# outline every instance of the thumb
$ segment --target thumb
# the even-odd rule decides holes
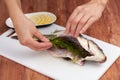
[[[36,30],[35,34],[34,35],[42,41],[44,42],[48,42],[50,40],[48,39],[44,36],[38,31]]]

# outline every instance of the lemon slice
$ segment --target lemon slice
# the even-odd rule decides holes
[[[46,12],[40,12],[42,13],[32,15],[28,18],[33,21],[33,23],[37,26],[44,25],[48,25],[54,23],[56,20],[56,16],[54,14]]]

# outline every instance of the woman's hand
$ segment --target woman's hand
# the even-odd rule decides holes
[[[75,9],[70,17],[67,22],[66,27],[66,33],[70,34],[75,37],[76,37],[80,34],[85,32],[92,24],[100,18],[107,2],[106,0],[106,2],[102,0],[93,0],[88,3],[81,6],[79,6]]]
[[[50,48],[52,45],[47,38],[42,35],[36,28],[32,21],[31,21],[25,17],[22,11],[21,6],[20,0],[12,0],[9,2],[8,0],[4,0],[8,10],[10,16],[13,22],[15,29],[16,33],[17,33],[19,41],[21,44],[26,46],[34,50],[44,50]],[[33,39],[33,37],[36,37],[42,41],[43,42],[38,42]]]
[[[20,17],[18,21],[14,21],[15,30],[18,36],[19,41],[21,44],[26,46],[34,50],[38,50],[36,51],[40,50],[44,50],[50,48],[52,45],[47,38],[42,35],[36,28],[32,21],[31,21],[25,17],[22,17],[21,19]],[[36,37],[42,41],[43,42],[38,42],[33,39],[33,37]]]

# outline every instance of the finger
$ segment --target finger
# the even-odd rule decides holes
[[[27,45],[29,48],[36,51],[45,50],[49,49],[51,47],[40,48],[36,48],[30,45]]]
[[[26,43],[25,42],[25,46],[29,47],[31,49],[37,51],[35,50],[39,50],[37,48],[30,44],[28,43],[30,42]]]
[[[50,40],[48,39],[44,36],[37,30],[36,31],[34,35],[42,41],[47,42]]]
[[[39,50],[43,48],[47,48],[52,46],[53,45],[49,42],[38,42],[32,39],[27,43],[27,45],[31,46],[35,49],[39,49]]]
[[[46,47],[36,48],[37,51],[42,50],[46,50],[52,47],[53,46],[44,46]]]
[[[34,48],[33,50],[37,51],[46,50],[50,48],[51,47],[46,47],[44,48]]]
[[[78,16],[76,15],[80,12],[79,11],[78,9],[75,9],[69,18],[66,24],[66,33],[69,33],[70,31],[70,29],[71,23],[75,16]]]
[[[84,26],[87,22],[91,16],[90,15],[86,15],[82,17],[81,20],[80,20],[75,33],[74,36],[74,37],[78,37],[82,28],[83,26],[84,28]]]
[[[52,48],[50,47],[44,46],[46,47],[33,47],[33,49],[37,51],[41,50],[45,50],[49,48]]]
[[[33,50],[37,50],[35,48],[29,45],[25,45],[28,47]]]
[[[80,33],[84,33],[96,20],[96,18],[92,17],[87,21],[87,22],[83,28],[81,29]]]
[[[46,47],[44,48],[39,49],[42,50],[46,50],[52,47]]]
[[[75,33],[80,20],[81,20],[81,18],[85,15],[83,13],[79,13],[74,19],[72,22],[71,27],[71,31],[70,29],[71,32],[70,33],[74,36]]]

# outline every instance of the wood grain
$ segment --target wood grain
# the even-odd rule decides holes
[[[42,74],[36,72],[30,69],[26,68],[27,80],[54,80]]]
[[[4,3],[3,0],[0,0],[0,34],[7,30],[8,28],[9,27],[5,26],[5,21],[8,16],[8,12],[7,11]]]
[[[87,30],[86,34],[101,40],[111,43],[115,45],[120,46],[120,4],[119,6],[120,2],[119,0],[109,0],[109,1],[104,12],[102,17],[96,22]],[[90,0],[87,0],[51,0],[21,0],[22,4],[23,12],[25,13],[41,11],[49,11],[57,15],[58,19],[56,22],[56,23],[60,25],[65,26],[67,20],[74,9],[78,6],[84,4]],[[41,74],[34,71],[14,62],[9,60],[5,58],[0,56],[0,80],[53,80]],[[118,58],[118,59],[109,69],[101,78],[100,80],[120,80],[120,58]],[[5,26],[5,21],[8,16],[8,13],[4,4],[3,0],[0,0],[0,34],[7,30],[8,29],[6,25]],[[113,49],[113,55],[115,54]]]
[[[52,79],[48,77],[43,75],[43,74],[38,73],[30,69],[23,66],[8,59],[1,56],[0,57],[0,80],[52,80]]]
[[[23,66],[19,65],[17,65],[17,63],[11,61],[6,59],[6,58],[1,57],[1,60],[0,71],[1,69],[0,74],[0,80],[10,80],[8,79],[13,80],[26,80],[25,72],[25,68]],[[12,77],[11,78],[11,76],[12,76]]]

